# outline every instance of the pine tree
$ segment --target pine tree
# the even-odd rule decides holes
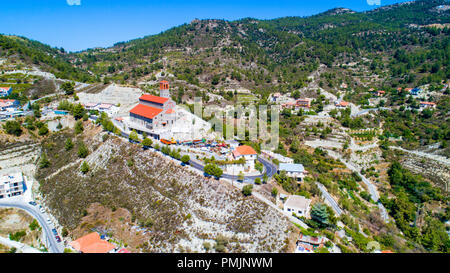
[[[318,203],[314,205],[311,210],[311,219],[315,221],[315,222],[319,224],[319,226],[323,228],[328,226],[330,224],[329,221],[328,217],[329,217],[326,205],[321,203]]]
[[[89,166],[87,162],[85,161],[84,161],[81,166],[80,171],[84,174],[86,174],[89,170]]]
[[[89,152],[89,150],[88,149],[84,143],[85,142],[81,142],[79,145],[78,152],[78,156],[81,158],[86,158],[88,156]]]
[[[40,168],[46,168],[50,166],[50,162],[47,157],[46,153],[43,153],[41,157],[40,163],[39,164]]]
[[[69,138],[66,140],[65,147],[66,151],[68,151],[72,149],[74,145],[72,141],[73,140]]]

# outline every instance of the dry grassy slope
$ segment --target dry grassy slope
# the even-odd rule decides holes
[[[108,221],[90,221],[81,228],[82,216],[93,203],[98,203],[107,208],[124,208],[135,216],[135,224],[142,222],[152,223],[145,238],[147,243],[138,247],[142,251],[154,251],[158,252],[187,250],[196,251],[203,251],[203,242],[215,239],[220,233],[234,240],[228,247],[229,251],[278,252],[287,247],[285,241],[289,235],[291,224],[274,210],[253,198],[244,198],[240,192],[217,181],[208,181],[198,174],[181,167],[149,151],[143,151],[137,146],[127,143],[120,139],[112,138],[103,143],[86,159],[90,164],[92,171],[86,175],[82,175],[77,164],[42,182],[40,188],[48,205],[61,224],[79,234],[83,227],[108,227]],[[128,244],[136,238],[126,237],[122,240]],[[91,150],[97,144],[94,140],[91,144]],[[89,216],[93,213],[91,206]]]
[[[33,222],[34,218],[23,210],[11,208],[2,208],[0,211],[0,236],[5,238],[9,238],[9,235],[21,231],[25,231],[26,235],[22,238],[21,238],[20,242],[28,245],[36,247],[40,245],[41,238],[42,234],[41,230],[37,229],[33,231],[28,226]],[[1,252],[1,246],[0,249]]]

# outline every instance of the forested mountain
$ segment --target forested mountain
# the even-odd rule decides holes
[[[66,79],[71,79],[83,82],[91,82],[96,79],[87,72],[73,66],[68,60],[64,49],[53,48],[40,42],[28,39],[24,37],[0,35],[0,58],[8,59],[10,64],[14,64],[17,66],[9,67],[14,69],[19,68],[28,67],[32,65],[40,67],[43,70],[53,73],[56,77]]]
[[[365,12],[356,12],[341,6],[310,17],[287,17],[269,20],[246,18],[234,21],[218,20],[196,20],[158,34],[116,44],[109,48],[98,48],[69,53],[22,37],[0,35],[0,83],[14,88],[10,97],[25,102],[56,93],[32,104],[34,117],[25,117],[17,127],[36,139],[43,139],[43,156],[39,162],[39,181],[53,175],[43,186],[54,206],[75,221],[64,221],[75,227],[83,212],[74,205],[87,207],[91,200],[85,197],[97,193],[87,186],[88,194],[79,194],[80,183],[72,178],[81,171],[74,165],[64,170],[63,165],[72,163],[60,159],[78,160],[73,146],[85,137],[92,151],[106,144],[105,151],[126,151],[125,161],[119,161],[115,155],[110,160],[119,172],[117,177],[131,169],[139,168],[132,156],[141,156],[135,148],[124,150],[109,138],[92,138],[101,131],[101,127],[85,126],[80,119],[71,134],[50,132],[39,119],[41,106],[58,105],[60,110],[84,113],[83,106],[68,101],[83,101],[82,94],[99,92],[112,82],[140,88],[145,92],[157,91],[159,79],[169,79],[171,86],[171,94],[176,103],[192,106],[193,95],[202,95],[207,103],[223,105],[238,102],[243,97],[260,104],[267,104],[269,93],[290,93],[289,99],[311,98],[311,108],[296,110],[285,108],[280,114],[280,142],[275,152],[291,158],[297,163],[303,164],[309,175],[301,184],[278,173],[271,182],[287,193],[313,197],[323,196],[316,182],[325,186],[346,213],[340,217],[346,235],[338,246],[344,252],[356,251],[368,252],[367,246],[372,239],[397,252],[418,251],[450,252],[447,226],[450,216],[448,205],[448,165],[441,166],[450,156],[450,73],[449,64],[450,2],[445,0],[420,0],[383,7]],[[124,195],[113,200],[116,193],[104,194],[105,184],[96,183],[98,192],[106,203],[132,208],[136,206]],[[330,213],[330,218],[319,225],[313,221],[307,222],[315,229],[322,229],[330,240],[334,240],[338,217]],[[32,67],[53,73],[58,79],[50,78],[20,71]],[[263,139],[251,141],[247,129],[241,143],[253,146],[259,153]],[[61,201],[60,194],[64,195],[69,187],[78,199],[66,206]],[[382,203],[395,222],[387,223],[380,217],[379,207]],[[371,180],[380,194],[379,202],[373,199],[370,188],[363,182]],[[422,95],[412,96],[407,88],[424,87]],[[340,98],[350,103],[340,109],[334,104]],[[96,83],[92,85],[74,84],[60,79]],[[169,170],[154,161],[155,172]],[[88,113],[76,115],[90,125]],[[98,176],[83,176],[89,180],[99,180],[103,173],[99,171]],[[173,232],[175,226],[165,225],[159,230]],[[419,107],[422,102],[435,102],[431,108]],[[172,221],[178,225],[185,215],[179,215]],[[100,155],[98,162],[106,162],[101,151],[93,155]],[[118,95],[116,105],[124,103],[124,97]],[[174,174],[169,171],[164,181],[170,181]],[[142,223],[152,223],[156,219],[146,218]],[[142,176],[147,184],[148,167]],[[361,167],[355,172],[351,165]],[[57,181],[58,187],[48,186]]]
[[[372,11],[360,13],[340,8],[310,17],[288,17],[271,20],[260,20],[249,18],[236,21],[212,20],[195,20],[188,24],[173,28],[160,34],[117,44],[113,48],[89,50],[71,56],[77,66],[116,81],[133,82],[164,67],[177,78],[204,88],[212,88],[224,85],[227,79],[239,85],[259,91],[287,90],[304,86],[307,81],[307,76],[321,64],[326,64],[330,71],[351,75],[353,71],[345,68],[348,63],[357,62],[360,68],[365,68],[389,82],[379,81],[380,85],[409,85],[437,82],[449,78],[448,65],[450,11],[438,7],[449,2],[442,0],[419,1],[384,7]],[[340,82],[327,79],[330,88]]]
[[[87,50],[77,53],[67,54],[63,49],[53,48],[22,37],[0,35],[0,56],[16,57],[28,64],[38,65],[59,77],[85,82],[100,81],[101,79],[132,83],[152,77],[163,68],[177,78],[201,88],[235,87],[242,86],[266,94],[276,89],[281,91],[306,86],[307,76],[322,64],[327,66],[332,75],[324,75],[324,83],[331,87],[346,80],[345,76],[354,75],[354,69],[347,69],[349,63],[356,62],[359,68],[380,76],[380,85],[409,85],[437,82],[449,78],[448,65],[450,11],[441,7],[449,2],[445,0],[424,1],[420,0],[380,8],[366,12],[356,12],[343,8],[336,8],[320,14],[308,17],[287,17],[270,20],[247,18],[235,21],[215,20],[197,20],[168,30],[160,34],[115,44],[112,48]],[[338,78],[334,73],[342,74]]]

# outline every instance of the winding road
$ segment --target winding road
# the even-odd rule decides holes
[[[245,176],[245,179],[254,180],[257,178],[263,178],[265,173],[269,179],[270,178],[277,172],[277,167],[272,163],[266,159],[261,157],[258,157],[258,161],[263,164],[265,171],[262,175]],[[204,165],[192,160],[190,160],[189,164],[194,168],[199,170],[203,172],[204,169]],[[233,180],[238,180],[238,175],[223,174],[221,177],[222,178]],[[129,138],[129,134],[125,133],[126,132],[121,131],[121,135],[125,138]],[[155,150],[155,151],[160,152],[160,151]]]
[[[258,157],[258,161],[263,164],[265,171],[262,175],[245,176],[245,179],[256,180],[254,179],[259,178],[263,179],[265,173],[269,179],[271,177],[277,172],[277,170],[276,166],[267,160],[261,157]],[[196,169],[202,171],[204,170],[204,166],[196,161],[190,160],[190,165]],[[220,177],[223,178],[233,180],[238,180],[239,178],[240,177],[236,175],[224,174]]]
[[[390,110],[390,108],[385,107],[381,107],[379,108],[375,108],[365,109],[358,112],[350,116],[353,117],[357,117],[363,115],[372,111],[385,110]]]
[[[320,183],[317,183],[319,189],[324,197],[328,202],[331,206],[338,216],[340,216],[343,212],[336,201],[332,197],[328,192],[325,187],[325,186]]]

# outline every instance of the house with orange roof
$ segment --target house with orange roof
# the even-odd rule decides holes
[[[384,96],[385,95],[385,91],[381,90],[375,92],[375,96],[380,97]]]
[[[436,103],[432,102],[428,102],[422,101],[420,103],[420,107],[421,109],[428,108],[434,108],[432,109],[436,108]]]
[[[10,87],[0,87],[0,97],[4,97],[9,96],[12,92],[12,88]]]
[[[16,109],[20,107],[20,103],[18,100],[8,99],[0,99],[0,111],[16,110]]]
[[[116,246],[106,241],[101,239],[99,234],[97,232],[93,232],[80,238],[76,240],[71,242],[70,245],[71,246],[77,251],[81,253],[109,253],[113,252],[116,248]]]
[[[405,88],[404,90],[409,93],[410,92],[414,89],[412,88]]]
[[[244,158],[246,162],[246,167],[252,170],[254,169],[255,161],[257,158],[257,152],[251,147],[247,145],[241,145],[236,148],[232,153],[235,160],[240,160],[238,159]]]
[[[311,106],[311,100],[307,98],[301,98],[303,99],[299,99],[296,101],[297,107],[304,108],[310,108]]]
[[[335,106],[339,108],[346,108],[349,104],[348,102],[341,100],[335,102]]]

